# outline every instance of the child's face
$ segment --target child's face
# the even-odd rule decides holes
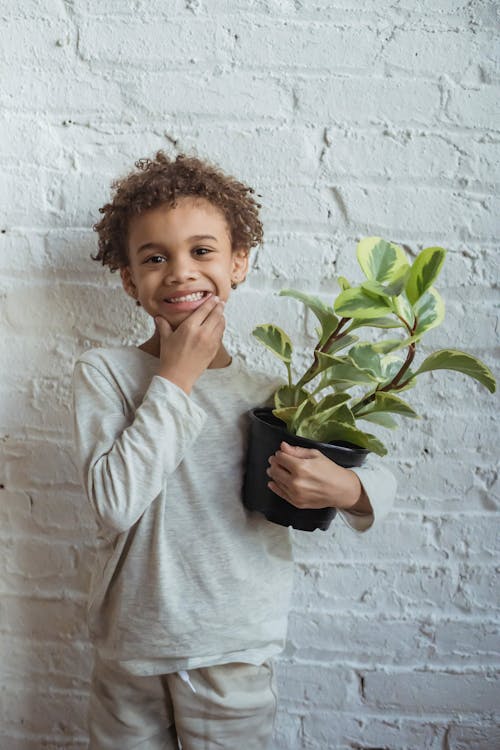
[[[153,316],[160,315],[168,320],[174,329],[195,309],[202,304],[204,299],[178,303],[166,302],[167,298],[176,295],[202,291],[211,293],[226,301],[231,293],[231,281],[241,282],[245,277],[248,267],[248,253],[244,248],[232,251],[229,227],[221,211],[207,200],[182,197],[175,207],[161,206],[149,210],[130,220],[128,240],[129,265],[120,271],[125,291],[140,301],[146,312]]]

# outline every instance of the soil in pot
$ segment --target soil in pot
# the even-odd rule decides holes
[[[272,491],[267,485],[269,477],[266,471],[269,465],[268,460],[280,447],[281,441],[308,448],[315,448],[344,468],[350,468],[362,465],[369,451],[346,442],[324,443],[297,436],[288,432],[284,423],[272,414],[272,407],[260,407],[249,411],[250,427],[246,466],[243,488],[243,504],[248,510],[261,512],[268,520],[284,526],[290,526],[299,530],[312,531],[316,529],[327,530],[336,514],[335,508],[313,509],[298,509]]]

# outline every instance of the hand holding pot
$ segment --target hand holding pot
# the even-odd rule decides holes
[[[270,467],[266,471],[271,480],[268,484],[269,489],[297,508],[305,508],[316,509],[330,507],[343,510],[356,510],[357,512],[370,513],[371,507],[360,481],[355,472],[340,466],[317,450],[292,445],[282,442],[281,449],[269,458]]]

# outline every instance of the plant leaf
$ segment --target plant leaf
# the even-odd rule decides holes
[[[382,317],[368,319],[358,318],[351,323],[349,330],[351,331],[362,326],[366,326],[384,328],[394,328],[405,327],[402,322],[397,319],[386,316]]]
[[[411,268],[406,287],[406,293],[409,300],[412,305],[429,289],[439,274],[445,259],[446,254],[446,250],[440,247],[428,247],[420,252],[416,258]]]
[[[463,351],[450,349],[443,349],[435,352],[428,356],[416,371],[415,376],[423,372],[440,369],[455,370],[475,379],[483,385],[493,394],[496,389],[496,381],[491,370],[479,359]]]
[[[351,288],[351,285],[349,281],[343,276],[337,276],[337,281],[341,289],[344,290]]]
[[[288,431],[291,431],[290,428],[294,418],[296,412],[298,407],[294,406],[290,406],[272,410],[272,414],[284,422],[285,422]]]
[[[334,304],[334,309],[337,314],[347,318],[359,318],[363,319],[378,318],[391,312],[391,299],[380,297],[374,298],[369,295],[360,287],[345,290],[339,294]]]
[[[367,278],[382,284],[386,283],[390,284],[396,282],[401,283],[401,280],[410,269],[410,265],[407,260],[404,250],[398,245],[386,241],[379,237],[369,237],[361,240],[358,244],[356,253],[358,261]]]
[[[398,422],[391,417],[388,413],[382,412],[371,412],[366,414],[360,415],[355,418],[361,419],[377,424],[386,428],[393,429],[399,427]]]
[[[334,341],[325,352],[325,353],[334,355],[333,354],[349,346],[359,340],[359,337],[347,334]]]
[[[299,406],[303,401],[309,397],[309,393],[303,388],[299,388],[295,386],[284,385],[279,387],[275,394],[275,405],[276,409],[292,406]]]
[[[383,444],[374,435],[362,431],[348,424],[341,423],[336,421],[325,422],[320,425],[307,425],[304,430],[300,430],[297,434],[301,436],[321,442],[331,442],[340,441],[347,442],[360,447],[365,448],[381,456],[386,455],[387,450]]]
[[[415,331],[415,335],[421,335],[425,332],[441,324],[445,316],[445,307],[444,302],[438,292],[432,286],[418,299],[413,308],[417,321],[417,325]]]
[[[289,296],[301,302],[313,312],[321,324],[321,332],[320,345],[324,345],[331,334],[336,328],[338,324],[338,319],[334,314],[333,309],[324,303],[322,300],[315,296],[306,294],[297,290],[291,289],[285,289],[280,291],[279,296]]]
[[[414,409],[402,399],[390,392],[378,392],[374,395],[376,399],[358,411],[354,407],[354,413],[356,418],[376,412],[388,412],[411,418],[415,418],[420,419],[420,417]]]
[[[373,383],[377,382],[377,378],[368,370],[360,367],[348,356],[337,357],[319,352],[317,354],[319,361],[319,368],[315,376],[326,369],[330,369],[330,381],[344,381],[359,384]]]
[[[291,340],[285,332],[280,328],[272,324],[264,324],[256,327],[252,332],[259,342],[265,346],[284,362],[290,365],[292,356],[293,346]]]

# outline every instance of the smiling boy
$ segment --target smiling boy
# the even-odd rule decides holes
[[[105,216],[96,226],[100,249],[95,259],[120,272],[124,289],[155,323],[151,337],[141,345],[93,349],[81,355],[75,365],[73,385],[75,449],[83,483],[97,522],[99,543],[89,599],[88,622],[96,653],[89,700],[90,750],[139,748],[228,749],[263,750],[270,742],[277,706],[273,658],[284,649],[293,574],[290,531],[244,509],[241,498],[249,409],[267,402],[282,380],[250,369],[241,357],[231,356],[224,347],[224,303],[247,275],[250,248],[262,241],[262,228],[251,189],[204,161],[182,155],[172,161],[160,151],[154,159],[137,162],[137,170],[115,184],[114,199],[100,210]],[[363,531],[386,514],[396,494],[393,474],[376,460],[358,469],[344,469],[315,451],[285,445],[270,460],[271,487],[290,502],[299,502],[295,488],[300,485],[309,507],[333,505],[353,528]]]

